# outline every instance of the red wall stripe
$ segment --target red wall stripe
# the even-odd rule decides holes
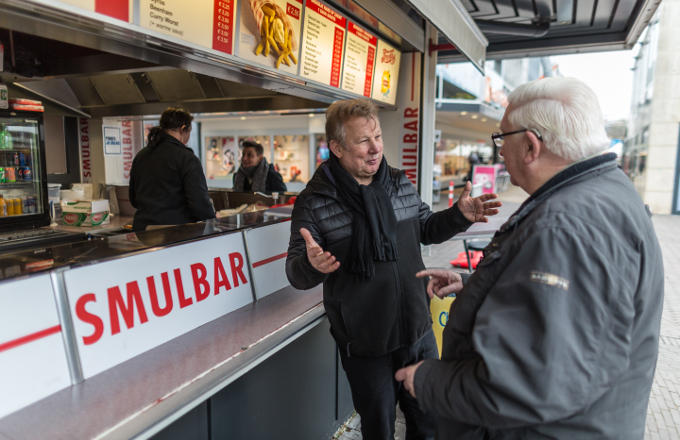
[[[0,344],[0,352],[2,352],[28,343],[42,338],[53,334],[61,332],[61,325],[56,325],[56,326],[45,329],[22,337]]]
[[[275,261],[279,259],[284,258],[287,256],[287,252],[284,252],[284,253],[277,255],[271,257],[257,262],[253,263],[253,268]]]

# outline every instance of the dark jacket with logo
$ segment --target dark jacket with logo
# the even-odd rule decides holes
[[[200,162],[191,149],[187,147],[173,137],[165,133],[160,133],[162,137],[157,145],[143,148],[134,158],[131,170],[129,185],[129,194],[131,203],[137,210],[134,217],[133,226],[135,230],[144,230],[148,224],[180,224],[215,218],[215,213],[208,194],[206,180]]]
[[[422,202],[413,185],[400,170],[389,168],[392,184],[387,193],[394,209],[397,222],[397,249],[399,257],[396,261],[375,262],[375,277],[369,281],[363,281],[346,271],[344,265],[352,237],[352,213],[339,199],[330,172],[324,162],[297,198],[292,215],[291,234],[286,265],[287,276],[293,286],[300,289],[309,289],[323,282],[324,304],[334,338],[345,352],[354,356],[379,356],[414,343],[432,328],[424,281],[415,277],[415,273],[424,268],[421,256],[420,244],[439,243],[467,228],[470,224],[456,206],[435,214]],[[341,264],[338,270],[330,274],[323,274],[314,269],[307,259],[305,242],[299,232],[301,227],[307,228],[320,246],[337,257]]]
[[[648,398],[656,364],[664,284],[661,252],[648,214],[629,179],[617,168],[614,155],[604,155],[570,166],[544,185],[503,225],[485,251],[485,257],[455,300],[443,336],[442,361],[424,361],[415,374],[415,393],[422,408],[438,416],[438,439],[531,439],[542,438],[569,439],[643,439]]]

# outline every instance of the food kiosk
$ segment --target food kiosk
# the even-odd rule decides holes
[[[275,209],[139,233],[121,234],[0,255],[0,304],[1,438],[273,438],[328,438],[352,411],[351,398],[324,315],[321,286],[302,292],[287,284],[284,268],[290,225],[290,211]],[[457,3],[439,2],[436,20],[428,2],[414,1],[400,7],[390,0],[222,0],[191,2],[180,0],[7,0],[0,3],[0,27],[8,37],[13,55],[20,47],[52,61],[36,65],[39,82],[13,61],[0,77],[16,90],[78,111],[82,180],[103,181],[109,172],[125,172],[137,147],[122,121],[119,131],[109,119],[136,115],[144,127],[144,115],[159,114],[170,104],[181,104],[193,113],[253,111],[297,111],[323,108],[336,99],[364,96],[380,105],[386,156],[391,163],[404,169],[423,194],[431,194],[431,172],[419,166],[420,158],[432,156],[434,119],[432,106],[422,106],[433,96],[435,55],[428,50],[430,39],[436,40],[435,22],[447,17],[438,27],[474,63],[483,63],[485,39]]]

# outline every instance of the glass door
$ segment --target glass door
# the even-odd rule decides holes
[[[40,120],[20,117],[0,117],[0,197],[0,217],[19,217],[45,213],[44,209],[41,176],[45,174],[41,171]]]

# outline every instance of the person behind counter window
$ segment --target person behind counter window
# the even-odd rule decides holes
[[[264,157],[264,150],[262,145],[253,141],[246,140],[242,142],[242,153],[241,164],[233,179],[233,187],[234,191],[243,192],[259,192],[267,194],[274,192],[285,192],[287,188],[280,174],[275,170],[273,165],[268,163]]]
[[[439,296],[459,291],[443,333],[442,360],[426,360],[398,371],[396,376],[417,399],[420,407],[438,416],[437,438],[445,439],[643,439],[645,432],[645,417],[657,358],[664,283],[661,251],[649,215],[630,180],[618,167],[615,153],[601,154],[609,145],[601,110],[592,89],[574,78],[546,78],[517,87],[508,97],[509,104],[500,124],[501,133],[491,136],[504,159],[512,182],[531,195],[495,235],[475,273],[462,286],[459,275],[447,271],[425,270],[417,276],[431,276],[428,292]]]
[[[432,329],[425,283],[413,277],[414,272],[423,268],[420,244],[439,243],[466,229],[475,221],[487,221],[486,216],[497,213],[501,202],[491,201],[496,195],[488,194],[474,199],[469,196],[471,186],[469,182],[455,206],[435,214],[423,202],[403,171],[390,167],[383,156],[383,140],[376,107],[369,101],[359,99],[334,102],[327,110],[326,134],[331,152],[329,159],[322,163],[295,203],[292,215],[291,234],[286,264],[286,273],[291,284],[298,289],[309,289],[323,282],[324,305],[350,386],[355,409],[360,415],[363,440],[393,439],[397,401],[405,414],[407,438],[428,438],[434,431],[434,420],[419,409],[415,400],[400,388],[392,376],[399,367],[427,358],[437,358],[437,349]]]
[[[134,158],[130,174],[129,189],[130,202],[137,210],[134,216],[133,227],[135,231],[144,230],[147,225],[162,225],[181,224],[214,218],[215,214],[208,192],[206,181],[200,162],[191,149],[185,146],[191,135],[191,124],[193,117],[190,113],[180,108],[167,108],[160,117],[160,126],[154,127],[149,132],[147,145]]]

